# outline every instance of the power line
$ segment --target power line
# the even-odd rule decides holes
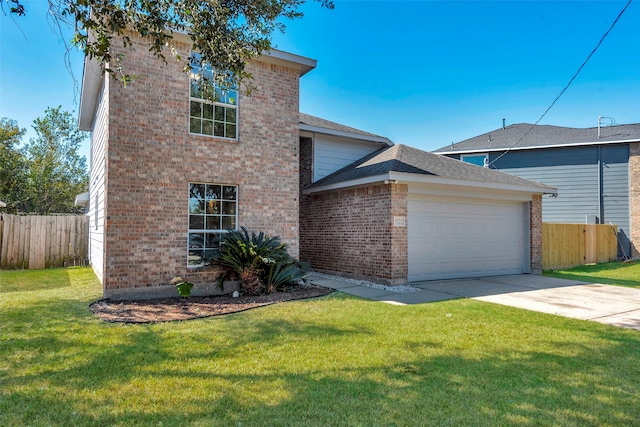
[[[518,139],[519,140],[487,165],[489,167],[509,152],[523,140],[524,140],[546,115],[570,86],[585,66],[601,45],[606,37],[610,33],[633,0],[629,0],[615,19],[607,31],[606,31],[597,44],[562,90],[549,106],[533,125],[528,130],[525,134]]]

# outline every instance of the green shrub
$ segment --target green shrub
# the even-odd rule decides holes
[[[172,279],[170,283],[176,286],[177,289],[180,296],[187,297],[191,296],[191,291],[194,285],[193,283],[186,281],[184,281],[181,277],[177,276]]]
[[[249,233],[245,227],[241,227],[241,230],[229,232],[222,236],[219,250],[213,252],[211,262],[214,265],[222,267],[222,271],[216,280],[218,286],[222,289],[226,281],[233,279],[239,279],[241,291],[246,294],[255,295],[272,292],[293,281],[301,279],[306,275],[305,266],[287,253],[286,244],[281,242],[279,237],[268,236],[261,232],[257,234],[253,232]]]
[[[299,261],[292,257],[288,259],[280,260],[270,266],[264,278],[264,282],[268,292],[279,290],[290,283],[302,280],[307,276],[309,269],[308,265]]]

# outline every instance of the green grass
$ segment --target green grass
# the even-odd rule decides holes
[[[227,316],[173,323],[132,325],[102,323],[86,307],[101,296],[100,286],[90,269],[77,268],[40,271],[0,271],[0,426],[110,426],[114,425],[213,426],[494,426],[507,425],[628,426],[640,424],[640,332],[521,310],[467,299],[411,306],[395,306],[335,294],[319,299],[278,304]]]
[[[626,263],[618,262],[613,262],[598,264],[580,266],[565,270],[559,270],[545,271],[543,275],[554,277],[596,283],[616,285],[629,287],[640,288],[640,261],[635,261]]]

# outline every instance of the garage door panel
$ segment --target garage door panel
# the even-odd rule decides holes
[[[507,204],[503,203],[463,203],[443,201],[408,200],[408,227],[409,277],[410,281],[460,277],[476,277],[480,276],[523,273],[525,245],[522,203]]]

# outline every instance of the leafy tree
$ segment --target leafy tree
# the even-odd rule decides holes
[[[28,199],[24,208],[25,212],[41,214],[58,213],[70,213],[77,212],[78,208],[74,207],[75,196],[87,190],[88,182],[88,176],[85,156],[80,156],[78,151],[81,143],[87,136],[87,132],[79,130],[75,119],[69,112],[63,111],[60,106],[56,108],[47,108],[44,116],[35,119],[33,127],[36,132],[36,137],[31,139],[24,148],[24,153],[28,163]]]
[[[300,9],[306,0],[112,0],[48,0],[50,13],[57,29],[68,26],[75,30],[72,43],[80,47],[88,57],[97,59],[115,77],[126,81],[133,78],[120,67],[122,58],[113,58],[111,46],[118,38],[126,47],[131,43],[126,30],[130,30],[148,40],[153,54],[165,60],[166,45],[172,54],[177,55],[172,44],[174,31],[187,33],[193,39],[194,49],[202,54],[193,61],[186,61],[185,72],[189,72],[192,66],[199,68],[205,63],[222,73],[219,83],[224,84],[232,77],[238,81],[251,76],[245,70],[245,64],[251,59],[270,49],[274,30],[284,31],[285,27],[281,18],[295,19],[303,16]],[[3,11],[19,16],[28,12],[19,0],[0,0]],[[330,9],[334,7],[333,0],[313,0]]]
[[[20,129],[16,121],[8,118],[2,118],[0,121],[0,200],[7,204],[6,211],[14,213],[20,210],[26,199],[27,187],[27,176],[25,172],[27,165],[26,160],[18,146],[22,138],[25,133],[25,129]]]

